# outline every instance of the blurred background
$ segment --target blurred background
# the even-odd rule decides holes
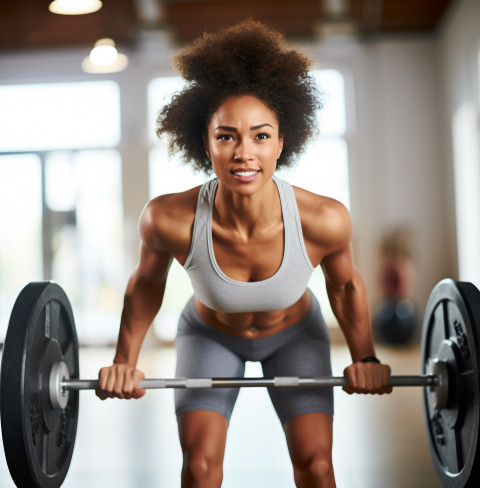
[[[124,288],[137,260],[139,241],[137,223],[143,206],[155,195],[184,189],[205,182],[205,175],[194,174],[177,159],[167,155],[167,142],[155,137],[155,117],[170,94],[182,88],[182,82],[170,63],[177,50],[203,32],[220,29],[250,16],[283,32],[289,41],[313,58],[312,70],[324,95],[325,107],[319,115],[321,130],[296,167],[278,175],[293,183],[340,200],[350,209],[354,224],[353,244],[356,262],[366,281],[373,314],[376,340],[394,360],[417,358],[421,319],[428,295],[438,280],[448,277],[480,283],[480,1],[471,0],[103,0],[101,8],[88,14],[65,15],[49,11],[50,0],[1,0],[0,5],[0,345],[4,339],[12,306],[20,290],[30,281],[52,279],[62,284],[72,302],[81,347],[95,357],[98,351],[108,351],[99,362],[109,361],[117,335]],[[146,348],[172,344],[180,310],[193,291],[181,266],[172,267],[165,303],[146,342]],[[333,341],[342,357],[342,338],[325,296],[323,276],[317,271],[310,285],[321,300]],[[57,0],[52,10],[65,2]]]

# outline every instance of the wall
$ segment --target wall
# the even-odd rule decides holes
[[[480,287],[480,156],[480,126],[479,122],[480,104],[480,2],[476,0],[462,0],[455,4],[445,19],[439,44],[441,75],[444,81],[442,102],[445,108],[445,138],[448,145],[447,154],[450,184],[447,190],[449,197],[454,199],[454,184],[458,185],[459,192],[465,197],[464,202],[458,201],[457,206],[452,208],[460,216],[457,220],[457,232],[452,234],[456,239],[459,253],[460,279],[471,281]],[[466,134],[461,135],[463,147],[453,145],[453,120],[460,111],[467,116],[462,130],[471,134],[465,139]],[[454,157],[457,153],[457,165],[467,166],[465,179],[456,181]],[[473,147],[467,147],[469,143]]]

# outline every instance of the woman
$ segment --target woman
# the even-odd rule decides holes
[[[330,302],[350,348],[353,364],[344,370],[349,382],[346,392],[389,393],[389,366],[380,364],[375,357],[365,285],[353,262],[351,246],[351,222],[347,210],[338,202],[292,186],[274,176],[275,168],[291,164],[314,132],[319,99],[315,84],[308,72],[310,61],[285,43],[281,35],[251,20],[215,34],[203,36],[176,57],[177,66],[189,85],[174,97],[158,117],[158,133],[169,133],[171,149],[183,152],[186,161],[198,169],[213,171],[216,177],[203,185],[181,193],[159,196],[147,204],[140,221],[142,243],[139,263],[127,286],[114,365],[100,370],[98,397],[138,398],[146,392],[137,387],[145,375],[135,368],[142,341],[162,302],[168,271],[173,258],[184,266],[191,279],[195,294],[185,307],[179,323],[177,339],[177,376],[188,377],[242,376],[245,360],[261,361],[265,376],[310,376],[331,374],[328,333],[317,301],[306,286],[313,269],[320,264],[324,270]],[[335,487],[331,456],[333,401],[332,389],[272,388],[268,391],[284,429],[298,487]],[[175,399],[183,458],[182,483],[184,487],[221,487],[223,460],[228,424],[239,389],[176,390]]]

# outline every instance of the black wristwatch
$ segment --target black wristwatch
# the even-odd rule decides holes
[[[360,362],[365,363],[373,362],[376,363],[380,363],[380,361],[377,357],[373,356],[369,356],[360,360]]]

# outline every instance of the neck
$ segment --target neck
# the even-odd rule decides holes
[[[226,228],[231,228],[251,236],[258,229],[262,229],[275,223],[277,220],[282,218],[280,199],[277,187],[272,179],[258,191],[250,195],[241,195],[229,190],[219,181],[215,198],[214,211],[214,217],[217,223]]]

